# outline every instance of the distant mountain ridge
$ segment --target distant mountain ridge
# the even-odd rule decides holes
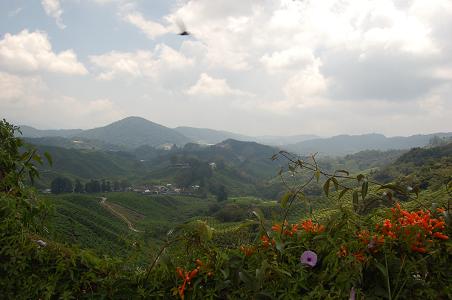
[[[211,129],[180,126],[175,128],[175,130],[189,138],[194,142],[201,144],[216,144],[228,139],[233,139],[243,141],[250,141],[254,138],[247,136],[238,134],[226,131],[215,130]]]
[[[21,126],[23,137],[34,138],[41,138],[38,144],[46,144],[46,140],[51,145],[69,148],[86,148],[91,147],[110,150],[125,149],[133,149],[143,146],[159,147],[173,144],[181,146],[191,143],[210,145],[218,144],[228,139],[240,141],[253,142],[278,147],[297,154],[306,155],[314,153],[330,156],[341,156],[367,150],[375,150],[384,151],[388,150],[409,149],[415,147],[425,147],[433,137],[452,137],[452,132],[437,133],[404,137],[387,137],[381,134],[340,135],[327,138],[323,138],[313,135],[274,136],[248,136],[231,132],[204,128],[184,127],[177,127],[173,129],[150,121],[140,117],[128,117],[105,126],[86,130],[76,129],[52,130],[41,130],[28,126]]]
[[[43,130],[37,129],[33,127],[25,125],[20,125],[20,129],[22,133],[22,136],[27,137],[33,138],[52,137],[70,137],[78,134],[82,132],[84,130],[80,129],[65,129],[47,130]]]
[[[377,150],[384,151],[389,150],[410,149],[416,147],[423,147],[428,145],[432,137],[448,137],[452,136],[452,133],[448,133],[438,133],[422,135],[414,135],[406,137],[387,137],[381,134],[347,135],[340,135],[328,138],[314,139],[305,141],[298,143],[287,145],[284,148],[289,151],[304,155],[318,153],[321,155],[327,155],[338,156],[350,154],[366,150]]]
[[[216,144],[228,139],[231,139],[239,141],[249,141],[272,146],[279,146],[291,143],[295,143],[320,137],[313,135],[302,135],[280,136],[272,136],[268,135],[262,136],[249,136],[226,131],[216,130],[204,128],[200,128],[190,127],[180,126],[182,127],[176,127],[175,130],[188,137],[194,142],[202,144]]]
[[[66,147],[72,143],[70,141],[60,140],[61,145],[55,144],[56,139],[49,139],[58,137],[79,141],[91,141],[87,144],[99,144],[110,145],[122,148],[133,149],[145,145],[149,145],[155,147],[167,144],[175,144],[181,146],[191,141],[189,138],[172,129],[150,121],[140,117],[127,117],[127,118],[117,121],[105,126],[86,130],[77,129],[69,130],[40,130],[29,126],[21,125],[22,136],[28,138],[44,138],[48,139],[51,145]]]

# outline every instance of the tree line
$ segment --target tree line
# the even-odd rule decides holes
[[[55,194],[68,193],[95,193],[117,191],[125,191],[130,185],[126,180],[114,181],[113,182],[105,179],[99,180],[95,179],[91,179],[90,181],[83,183],[77,178],[74,183],[70,178],[64,177],[57,177],[51,181],[51,193]]]

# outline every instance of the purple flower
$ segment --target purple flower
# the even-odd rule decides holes
[[[317,254],[314,252],[309,250],[304,252],[303,253],[300,258],[300,262],[305,265],[307,265],[311,267],[313,267],[316,265],[317,261]]]
[[[350,291],[350,293],[349,300],[355,300],[356,296],[356,292],[353,286]]]

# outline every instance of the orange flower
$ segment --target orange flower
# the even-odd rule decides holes
[[[392,224],[390,220],[389,219],[385,219],[383,225],[384,228],[386,229],[390,229],[392,228]]]
[[[385,219],[382,225],[378,224],[376,226],[376,230],[391,238],[406,242],[411,246],[411,250],[420,253],[425,253],[428,251],[425,247],[427,242],[431,244],[432,237],[433,237],[443,240],[447,240],[449,237],[442,232],[447,228],[443,218],[433,218],[432,212],[428,210],[420,210],[411,212],[402,209],[398,203],[391,210],[391,214],[390,219]],[[438,212],[444,211],[441,208]]]
[[[196,259],[195,263],[198,267],[198,268],[202,266],[203,266],[203,264],[201,260],[200,259]]]
[[[345,245],[342,245],[339,250],[337,254],[340,257],[345,257],[349,254],[348,253],[347,249]]]
[[[362,262],[363,262],[367,259],[366,258],[363,252],[356,252],[358,253],[354,253],[353,255],[357,261]]]
[[[240,250],[244,255],[248,257],[255,253],[255,248],[251,246],[246,246],[242,245],[241,247],[240,245]]]
[[[415,252],[421,253],[425,253],[428,251],[423,247],[419,247],[415,245],[412,245],[411,248],[412,251]]]
[[[365,230],[362,230],[357,233],[358,240],[359,239],[363,244],[367,245],[370,241],[369,240],[370,235],[369,231]]]
[[[320,233],[324,231],[325,229],[325,227],[324,226],[317,223],[313,223],[311,219],[309,219],[304,221],[300,224],[301,226],[306,232],[311,233]]]
[[[271,231],[277,232],[281,232],[281,225],[279,224],[274,224],[271,229],[273,230]]]
[[[176,270],[177,273],[180,278],[183,279],[185,278],[185,276],[183,272],[183,269],[179,267],[177,267]]]
[[[273,245],[275,244],[275,240],[273,239],[270,241],[269,237],[266,235],[265,235],[261,236],[261,238],[262,244],[264,248],[267,248],[271,245],[269,244]]]
[[[439,213],[444,213],[445,212],[445,208],[438,208],[435,210]]]
[[[449,238],[448,236],[443,234],[439,232],[435,232],[434,231],[433,236],[443,240],[448,240]]]
[[[175,269],[179,277],[180,277],[184,280],[181,286],[179,287],[178,288],[179,295],[181,299],[184,299],[184,295],[187,283],[190,284],[192,279],[197,275],[199,271],[197,268],[189,272],[183,270],[182,268],[178,267]]]

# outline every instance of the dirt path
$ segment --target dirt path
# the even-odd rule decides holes
[[[104,208],[108,210],[113,214],[123,220],[127,225],[129,229],[130,230],[136,232],[144,232],[137,229],[133,227],[133,223],[129,220],[124,215],[117,211],[107,203],[107,199],[108,198],[104,197],[99,198],[101,199],[100,203]]]

